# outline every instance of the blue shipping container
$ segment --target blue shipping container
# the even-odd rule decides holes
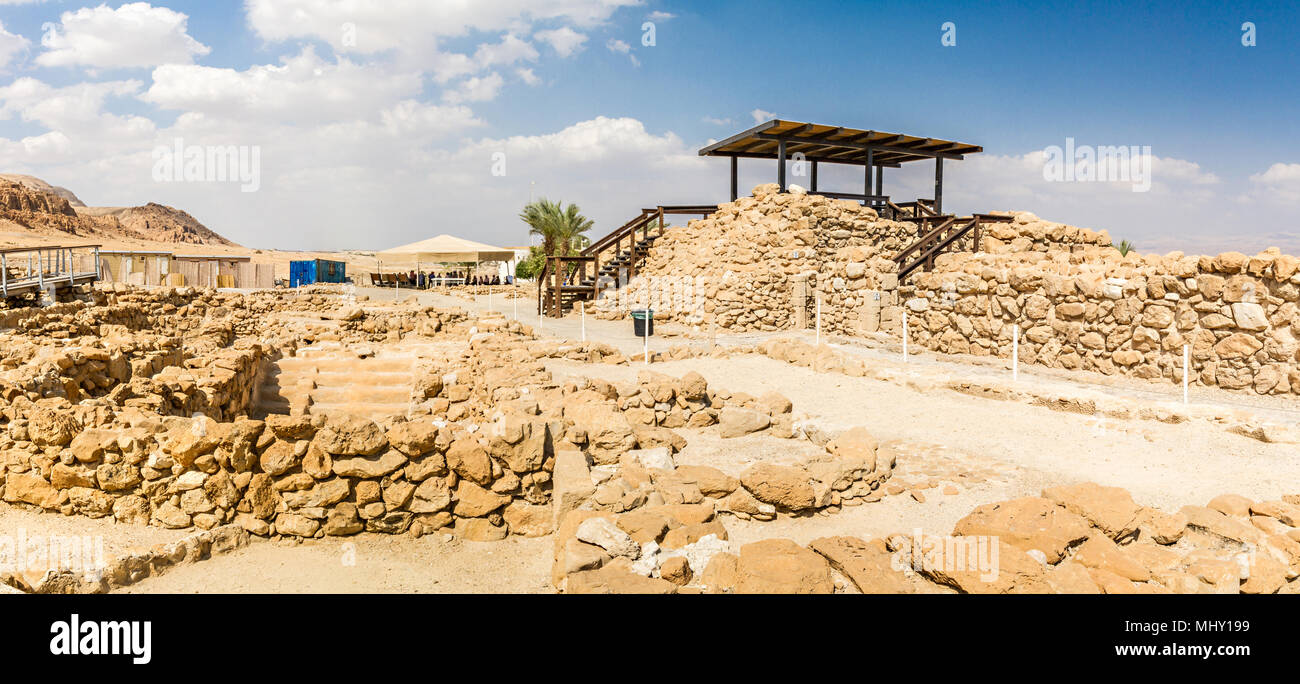
[[[346,279],[346,266],[344,262],[325,260],[312,260],[308,261],[294,261],[290,263],[290,269],[289,286],[296,287],[318,283],[343,283]]]

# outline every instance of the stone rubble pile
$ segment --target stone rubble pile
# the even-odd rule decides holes
[[[1235,495],[1218,496],[1206,506],[1188,506],[1173,514],[1139,505],[1121,488],[1085,483],[1047,488],[1041,496],[981,505],[957,523],[951,535],[896,534],[870,539],[841,536],[816,539],[805,547],[788,539],[767,539],[735,548],[711,506],[697,504],[666,505],[625,514],[579,510],[567,515],[556,532],[553,580],[568,593],[706,593],[829,594],[833,593],[1120,594],[1300,593],[1300,494],[1260,503]]]

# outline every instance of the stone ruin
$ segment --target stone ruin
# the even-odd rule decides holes
[[[0,500],[9,506],[192,531],[179,541],[114,557],[103,572],[86,576],[63,571],[0,576],[6,590],[47,593],[103,592],[267,538],[293,540],[362,534],[450,534],[485,543],[515,535],[553,537],[553,586],[563,592],[761,593],[902,592],[1294,592],[1300,572],[1300,499],[1254,502],[1231,496],[1172,514],[1134,504],[1124,491],[1090,485],[1046,489],[1041,497],[981,506],[956,526],[955,537],[996,537],[1003,573],[991,580],[975,569],[954,570],[933,559],[935,546],[900,534],[870,539],[827,537],[805,545],[774,538],[735,547],[726,523],[824,515],[902,495],[922,501],[925,484],[895,485],[897,464],[911,457],[908,444],[880,443],[863,428],[828,430],[798,413],[788,399],[775,393],[754,397],[712,386],[696,373],[676,378],[653,371],[653,363],[702,355],[759,354],[829,372],[878,373],[865,363],[791,340],[714,350],[682,346],[651,356],[652,365],[624,384],[583,377],[558,382],[546,368],[549,361],[625,365],[633,361],[609,346],[540,339],[521,323],[401,302],[372,302],[329,287],[298,292],[239,294],[181,288],[148,290],[116,286],[97,289],[84,301],[6,315],[4,371],[0,375]],[[390,347],[417,350],[405,403],[383,416],[360,416],[308,403],[266,401],[265,387],[277,383],[277,364],[331,349],[362,361],[391,353]],[[685,434],[723,440],[774,440],[781,456],[722,468],[690,463]]]
[[[1270,395],[1300,393],[1300,259],[1271,249],[1254,256],[1231,252],[1215,256],[1119,254],[1106,233],[1044,221],[1027,212],[1010,212],[1013,220],[984,227],[979,246],[936,256],[933,271],[916,271],[901,283],[893,257],[917,238],[915,225],[880,218],[871,208],[794,190],[783,194],[769,185],[755,187],[754,196],[721,205],[715,214],[668,231],[652,245],[644,266],[626,287],[590,305],[604,318],[622,318],[631,307],[652,306],[658,319],[676,320],[694,328],[739,332],[766,332],[813,329],[819,312],[822,333],[899,342],[906,316],[911,347],[945,354],[1010,357],[1017,327],[1021,363],[1172,383],[1182,383],[1184,345],[1189,349],[1189,383]]]

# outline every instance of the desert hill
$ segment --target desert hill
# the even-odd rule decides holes
[[[30,176],[15,174],[0,174],[0,225],[7,232],[22,232],[23,228],[34,236],[62,234],[104,240],[126,240],[176,244],[235,246],[231,241],[209,229],[185,211],[155,203],[134,207],[88,207],[71,191]]]

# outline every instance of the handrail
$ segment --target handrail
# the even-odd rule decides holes
[[[622,238],[630,232],[633,232],[654,215],[647,214],[644,209],[639,216],[624,224],[596,242],[591,244],[580,253],[584,255],[591,255],[603,251],[612,242]]]
[[[931,263],[934,256],[948,247],[962,237],[978,224],[978,218],[972,217],[955,230],[944,236],[935,236],[938,238],[927,244],[921,245],[922,241],[918,241],[917,245],[922,251],[914,260],[899,269],[898,277],[902,279],[921,266]],[[944,228],[948,227],[952,222],[945,222]],[[940,230],[936,229],[931,235]]]
[[[590,299],[598,297],[603,263],[610,260],[603,255],[612,251],[616,256],[627,255],[627,262],[619,264],[619,268],[627,267],[629,277],[635,276],[639,258],[643,255],[644,246],[652,236],[651,222],[658,222],[657,234],[661,236],[668,226],[664,216],[671,214],[693,214],[708,215],[717,211],[717,205],[660,205],[653,208],[644,208],[638,215],[580,251],[577,255],[563,256],[548,256],[539,277],[538,308],[540,313],[549,308],[554,315],[559,315],[561,308],[561,299],[565,292],[574,292],[574,288],[581,289],[588,276],[588,264],[590,264]],[[583,262],[582,275],[574,285],[563,285],[562,280],[567,274],[566,262]],[[551,282],[545,282],[549,275]]]
[[[950,217],[935,228],[920,237],[901,252],[894,256],[894,260],[900,264],[904,262],[912,253],[923,249],[941,236],[943,231],[947,229],[956,221],[956,217]]]

